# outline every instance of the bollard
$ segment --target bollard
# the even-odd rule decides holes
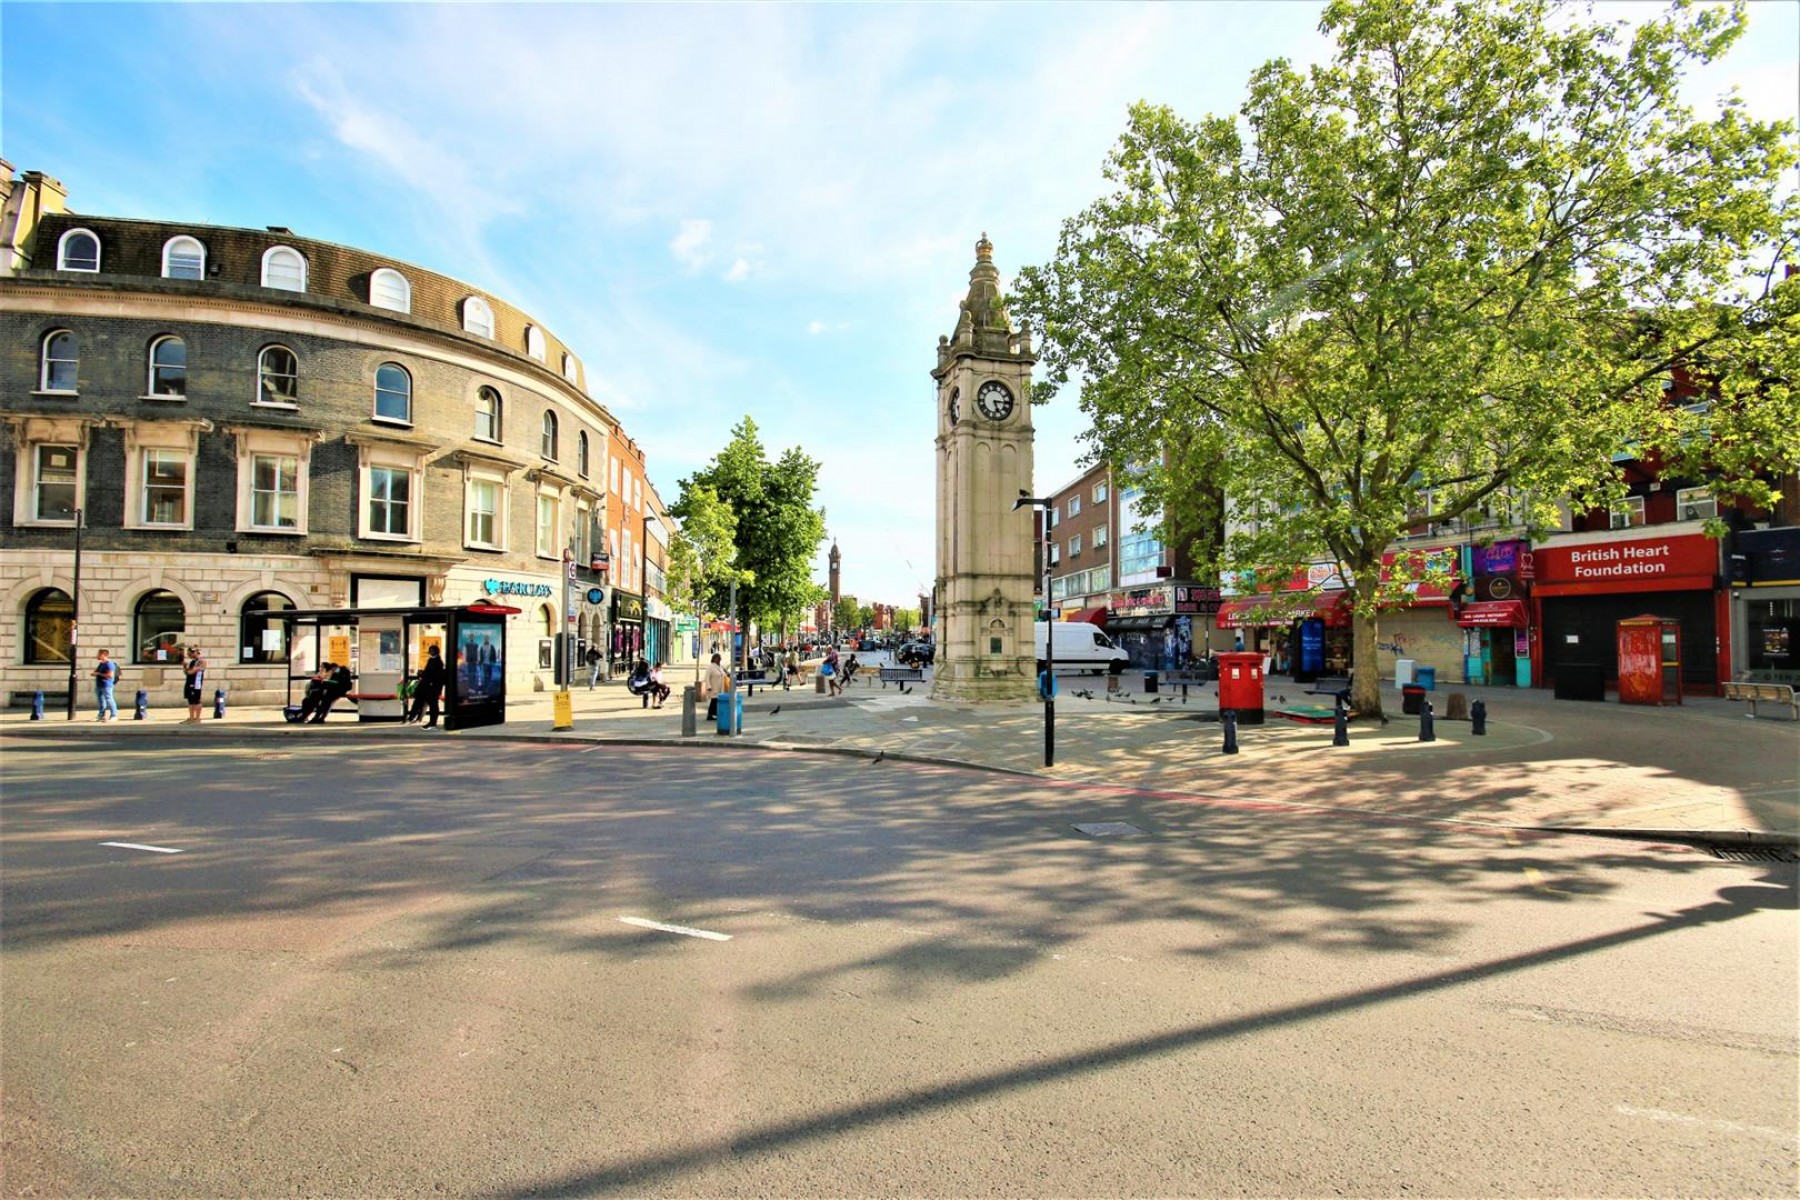
[[[1436,738],[1433,719],[1433,704],[1428,698],[1421,702],[1420,725],[1418,738],[1419,742],[1434,742]]]
[[[135,694],[134,707],[134,720],[141,721],[147,719],[148,696],[147,689],[138,689]]]
[[[223,719],[225,715],[226,703],[226,691],[222,688],[217,688],[213,700],[213,719]]]
[[[1472,735],[1485,736],[1487,732],[1486,726],[1487,712],[1485,701],[1477,698],[1470,707],[1471,731]]]
[[[1221,718],[1224,739],[1223,748],[1223,754],[1235,754],[1239,753],[1237,742],[1237,718],[1235,710],[1227,709],[1222,711]]]
[[[1346,747],[1350,745],[1347,728],[1347,709],[1344,693],[1337,693],[1335,697],[1334,730],[1332,745],[1336,747]]]
[[[696,710],[697,702],[696,687],[690,684],[683,687],[681,735],[685,737],[694,737],[697,733],[697,719]]]
[[[31,721],[41,721],[45,719],[44,712],[44,695],[40,688],[34,692],[30,716]]]

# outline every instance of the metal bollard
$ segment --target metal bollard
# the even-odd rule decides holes
[[[1334,730],[1332,745],[1336,747],[1346,747],[1350,745],[1347,728],[1347,709],[1344,693],[1337,693],[1335,697]]]
[[[1483,736],[1487,733],[1486,725],[1487,713],[1485,701],[1477,698],[1470,707],[1471,730],[1472,735]]]
[[[1418,738],[1419,742],[1434,742],[1436,738],[1433,717],[1433,705],[1429,699],[1424,699],[1421,704],[1420,725]]]
[[[695,737],[697,732],[697,723],[696,708],[697,704],[696,687],[692,684],[684,686],[683,691],[681,733],[682,737]]]
[[[34,691],[30,717],[31,721],[41,721],[45,719],[44,708],[44,695],[41,689]]]
[[[135,694],[134,707],[134,720],[141,721],[147,719],[148,697],[147,689],[138,689]]]
[[[226,703],[226,693],[223,687],[215,690],[213,702],[213,719],[223,719],[225,715]]]
[[[1227,709],[1220,713],[1224,739],[1223,746],[1223,754],[1236,754],[1240,752],[1237,743],[1237,719],[1235,710]]]

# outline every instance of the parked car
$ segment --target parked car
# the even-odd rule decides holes
[[[929,641],[915,641],[902,644],[895,655],[896,661],[902,665],[931,665],[935,660],[935,645]]]

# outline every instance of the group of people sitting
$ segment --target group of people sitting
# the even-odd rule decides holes
[[[662,681],[662,664],[651,665],[647,660],[639,658],[626,681],[628,693],[643,698],[648,706],[660,709],[671,693],[671,688]]]
[[[349,666],[325,661],[309,680],[297,717],[290,718],[300,723],[323,723],[333,704],[351,691],[354,685],[354,676]]]

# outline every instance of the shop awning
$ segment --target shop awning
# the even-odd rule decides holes
[[[1158,615],[1143,615],[1113,618],[1106,627],[1108,634],[1160,632],[1168,628],[1174,620],[1173,614],[1160,614]]]
[[[1283,594],[1227,600],[1220,606],[1216,623],[1220,629],[1287,626],[1295,621],[1314,616],[1323,618],[1329,626],[1345,627],[1350,623],[1349,592],[1341,589],[1314,594],[1310,599]]]
[[[1498,601],[1477,601],[1464,604],[1457,618],[1457,623],[1464,628],[1487,627],[1504,627],[1523,628],[1527,623],[1525,604],[1518,600],[1502,600]]]
[[[1063,615],[1060,619],[1065,622],[1086,622],[1104,628],[1107,624],[1109,611],[1107,607],[1101,606],[1072,611]]]

